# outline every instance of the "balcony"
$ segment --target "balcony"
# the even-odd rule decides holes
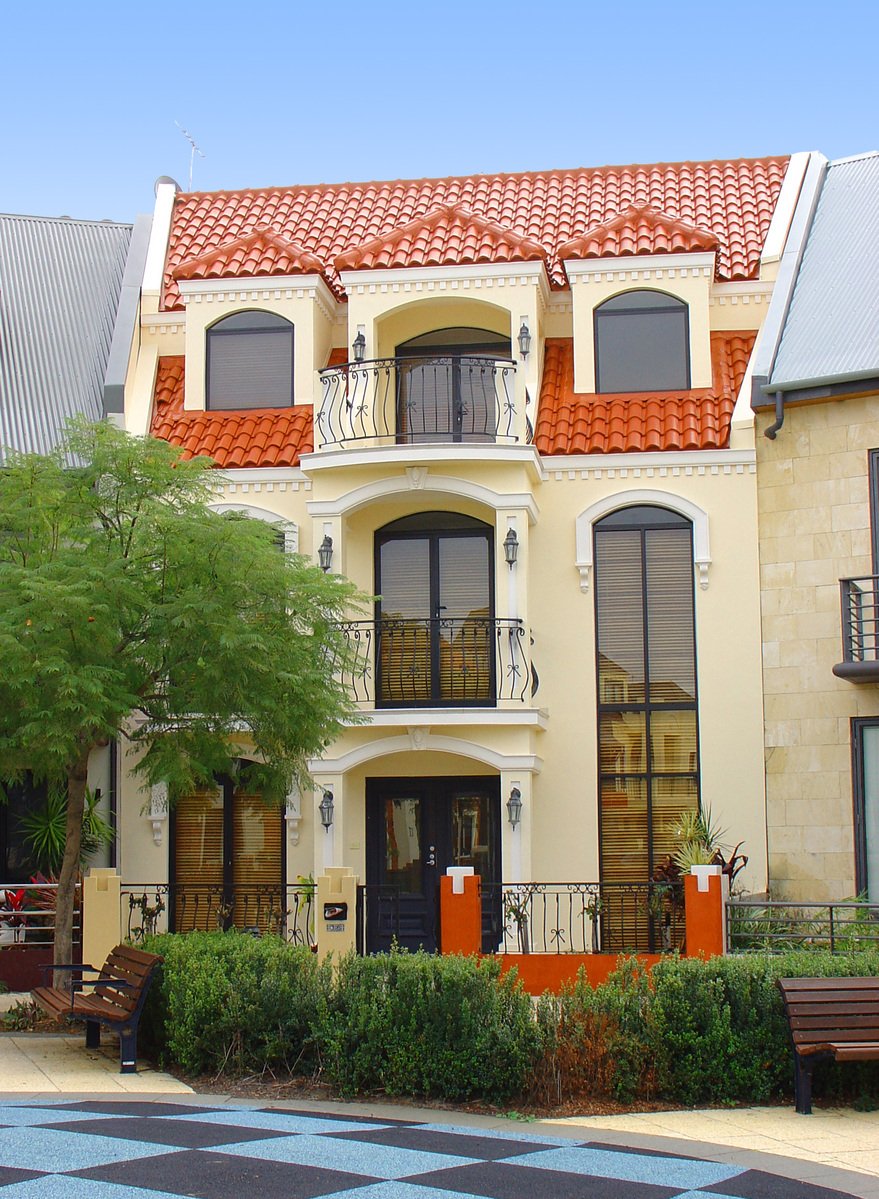
[[[843,661],[833,666],[833,672],[838,678],[857,683],[879,683],[879,574],[840,580],[843,657]]]
[[[375,446],[406,444],[525,444],[530,440],[524,400],[517,397],[516,366],[514,361],[467,355],[388,358],[342,364],[319,372],[322,395],[315,421],[315,449],[342,448],[353,444]]]
[[[524,704],[537,690],[538,678],[531,660],[529,640],[522,620],[481,617],[422,619],[384,618],[378,621],[345,621],[342,626],[351,654],[340,675],[357,704],[366,708],[493,707],[503,702]]]

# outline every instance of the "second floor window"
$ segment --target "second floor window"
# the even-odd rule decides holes
[[[682,390],[690,387],[688,309],[685,303],[672,296],[656,291],[638,290],[619,294],[597,307],[594,313],[596,391],[600,393]]]
[[[287,320],[273,313],[262,311],[248,311],[234,314],[217,322],[207,330],[206,363],[206,408],[214,410],[248,409],[291,406],[294,401],[293,367],[294,351],[294,326]]]

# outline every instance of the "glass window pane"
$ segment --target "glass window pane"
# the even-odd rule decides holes
[[[677,310],[641,311],[634,307],[624,311],[609,310],[604,306],[596,310],[594,323],[596,347],[597,391],[601,393],[617,393],[689,389],[690,384],[686,307]]]
[[[694,812],[698,810],[698,790],[696,777],[661,777],[653,779],[652,809],[654,870],[668,856],[673,854],[677,846],[675,831],[684,812]]]
[[[652,711],[650,717],[651,770],[655,773],[695,774],[697,769],[698,753],[696,721],[696,711]]]
[[[646,581],[648,629],[650,702],[654,703],[694,701],[696,692],[695,669],[692,545],[690,529],[668,528],[645,531],[647,577]]]
[[[675,297],[663,292],[642,289],[624,292],[604,302],[600,307],[601,312],[607,312],[652,309],[661,309],[678,311],[687,309],[685,303]]]
[[[601,878],[603,882],[627,882],[646,879],[648,875],[648,831],[646,782],[642,779],[629,778],[621,780],[603,780],[600,791],[601,803],[600,846]]]
[[[218,928],[218,914],[222,901],[223,873],[223,794],[219,791],[199,792],[179,798],[174,810],[174,885],[175,931],[184,932],[196,929],[210,930]]]
[[[599,753],[601,774],[617,776],[634,773],[643,773],[646,769],[646,718],[644,712],[603,713],[599,718]]]
[[[385,857],[385,883],[399,887],[403,893],[420,893],[422,888],[421,813],[421,800],[417,798],[385,799],[386,852]]]
[[[607,530],[595,529],[595,560],[600,703],[639,703],[645,701],[645,675],[643,629],[643,585],[641,533],[637,530]]]
[[[482,795],[455,795],[452,800],[451,816],[452,822],[452,864],[456,866],[472,866],[476,874],[485,879],[494,879],[494,872],[488,796]]]

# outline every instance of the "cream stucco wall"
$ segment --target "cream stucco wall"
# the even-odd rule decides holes
[[[774,442],[760,435],[774,416],[760,413],[757,438],[767,796],[770,871],[775,897],[805,900],[841,899],[855,894],[855,877],[850,720],[856,716],[879,716],[879,687],[836,679],[831,668],[842,659],[839,579],[871,574],[868,450],[879,447],[879,396],[808,405],[787,405],[783,425]]]

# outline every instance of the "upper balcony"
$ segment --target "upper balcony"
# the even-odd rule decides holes
[[[858,683],[879,683],[879,574],[840,580],[843,657],[843,661],[833,666],[833,673],[839,678]]]
[[[530,445],[533,433],[527,414],[524,387],[518,387],[515,361],[469,354],[433,354],[422,356],[411,355],[345,363],[319,371],[321,389],[320,406],[315,417],[315,449],[379,448],[391,445],[483,444]]]

